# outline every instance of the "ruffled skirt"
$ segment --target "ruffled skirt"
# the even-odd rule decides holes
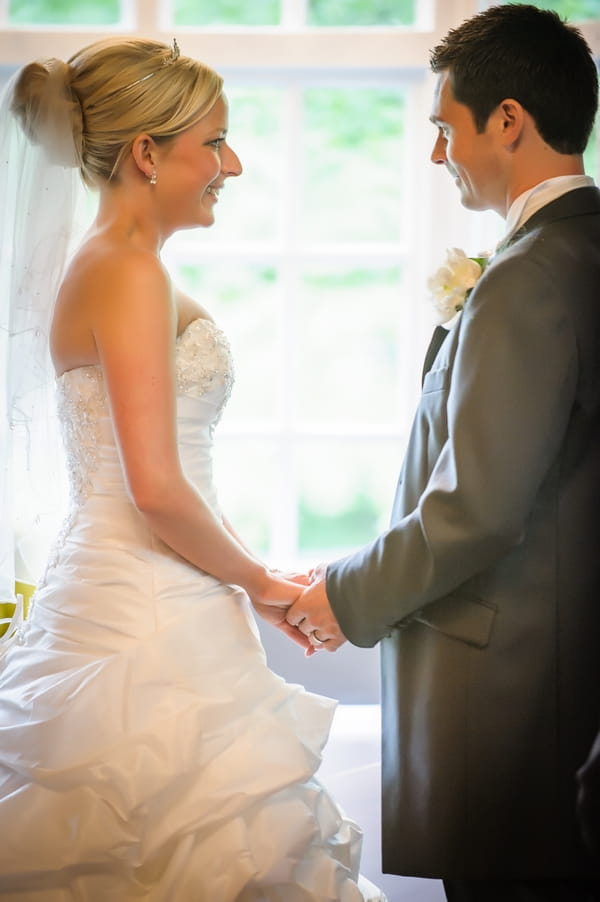
[[[97,544],[84,545],[71,535],[37,597],[24,642],[8,650],[0,677],[0,898],[9,902],[239,902],[380,902],[384,895],[358,875],[361,834],[315,777],[336,704],[285,682],[268,669],[246,594],[199,572],[164,548],[138,555]]]

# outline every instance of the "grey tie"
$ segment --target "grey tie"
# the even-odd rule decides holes
[[[495,257],[526,234],[528,230],[528,221],[515,231],[504,237],[498,244],[493,253],[493,257]]]

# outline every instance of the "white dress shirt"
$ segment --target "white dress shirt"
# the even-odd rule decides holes
[[[577,188],[594,186],[594,181],[592,177],[585,175],[569,175],[551,178],[542,182],[519,195],[512,203],[507,214],[505,235],[501,243],[505,240],[529,219],[532,215],[545,205],[566,193]]]

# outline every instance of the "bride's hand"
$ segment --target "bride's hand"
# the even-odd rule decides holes
[[[308,581],[307,585],[309,585],[320,581],[325,580],[326,576],[327,566],[328,566],[327,562],[322,562],[313,567],[307,572]]]
[[[306,656],[311,656],[316,650],[311,644],[308,639],[297,627],[287,623],[286,615],[289,608],[300,595],[300,587],[308,584],[309,580],[306,575],[297,574],[281,575],[277,572],[271,571],[269,580],[265,589],[261,594],[260,601],[257,597],[251,599],[254,608],[262,619],[279,629],[287,636],[304,649]]]
[[[307,572],[289,571],[284,571],[272,568],[271,573],[289,582],[293,582],[297,585],[305,587],[311,584],[312,580],[312,570]]]

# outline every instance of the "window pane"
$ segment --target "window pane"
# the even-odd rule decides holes
[[[226,84],[225,92],[229,102],[229,143],[239,157],[243,167],[243,174],[238,178],[227,179],[216,209],[216,224],[206,231],[206,241],[231,241],[237,239],[256,241],[274,240],[280,230],[283,199],[286,195],[283,188],[286,156],[284,149],[283,116],[285,96],[283,91],[269,88],[244,89]]]
[[[580,21],[588,19],[600,19],[600,0],[511,0],[511,2],[529,3],[534,6],[543,9],[553,10],[562,16],[575,21]]]
[[[174,0],[173,6],[174,20],[175,25],[197,25],[201,26],[216,25],[231,25],[235,26],[246,25],[254,26],[275,25],[279,24],[280,18],[280,0],[229,0],[212,0],[199,4],[198,0]]]
[[[300,565],[333,558],[372,540],[388,525],[400,457],[399,438],[385,441],[354,438],[299,440],[295,451],[282,455],[278,439],[254,439],[235,436],[218,427],[216,436],[215,475],[220,504],[225,514],[246,543],[274,565],[283,566],[293,559]],[[284,543],[281,533],[287,531],[284,501],[295,499],[296,523]]]
[[[217,426],[215,446],[215,478],[221,509],[243,541],[254,551],[264,556],[268,555],[273,545],[273,526],[276,521],[276,502],[278,498],[277,463],[274,444],[267,441],[228,436]]]
[[[310,88],[305,91],[304,187],[302,194],[301,236],[311,241],[342,241],[346,240],[391,241],[400,239],[404,103],[403,89],[381,89],[354,85],[346,88]]]
[[[23,24],[92,25],[117,24],[120,19],[120,0],[9,0],[8,13],[9,24]]]
[[[274,266],[236,263],[233,267],[224,260],[215,264],[177,263],[169,268],[175,275],[175,282],[207,308],[229,339],[234,360],[236,379],[233,391],[223,417],[224,422],[237,428],[240,424],[255,425],[272,422],[278,408],[281,384],[277,374],[283,372],[278,357],[278,317],[279,295],[277,272]],[[205,236],[201,232],[198,241]]]
[[[415,23],[417,0],[309,0],[308,15],[308,24],[319,26],[387,26],[410,25]]]
[[[326,559],[345,553],[373,539],[388,525],[400,453],[399,440],[381,441],[342,438],[300,442],[298,449],[298,547],[301,555]]]
[[[585,172],[596,179],[596,181],[600,180],[600,160],[599,137],[599,125],[600,117],[597,118],[584,154],[584,162]]]
[[[362,424],[387,423],[397,427],[397,410],[399,355],[400,350],[399,333],[404,307],[409,301],[401,285],[401,271],[399,267],[352,269],[347,266],[316,266],[305,269],[297,319],[296,347],[298,357],[297,370],[297,414],[303,422],[331,425],[339,423],[351,424],[358,429]]]

